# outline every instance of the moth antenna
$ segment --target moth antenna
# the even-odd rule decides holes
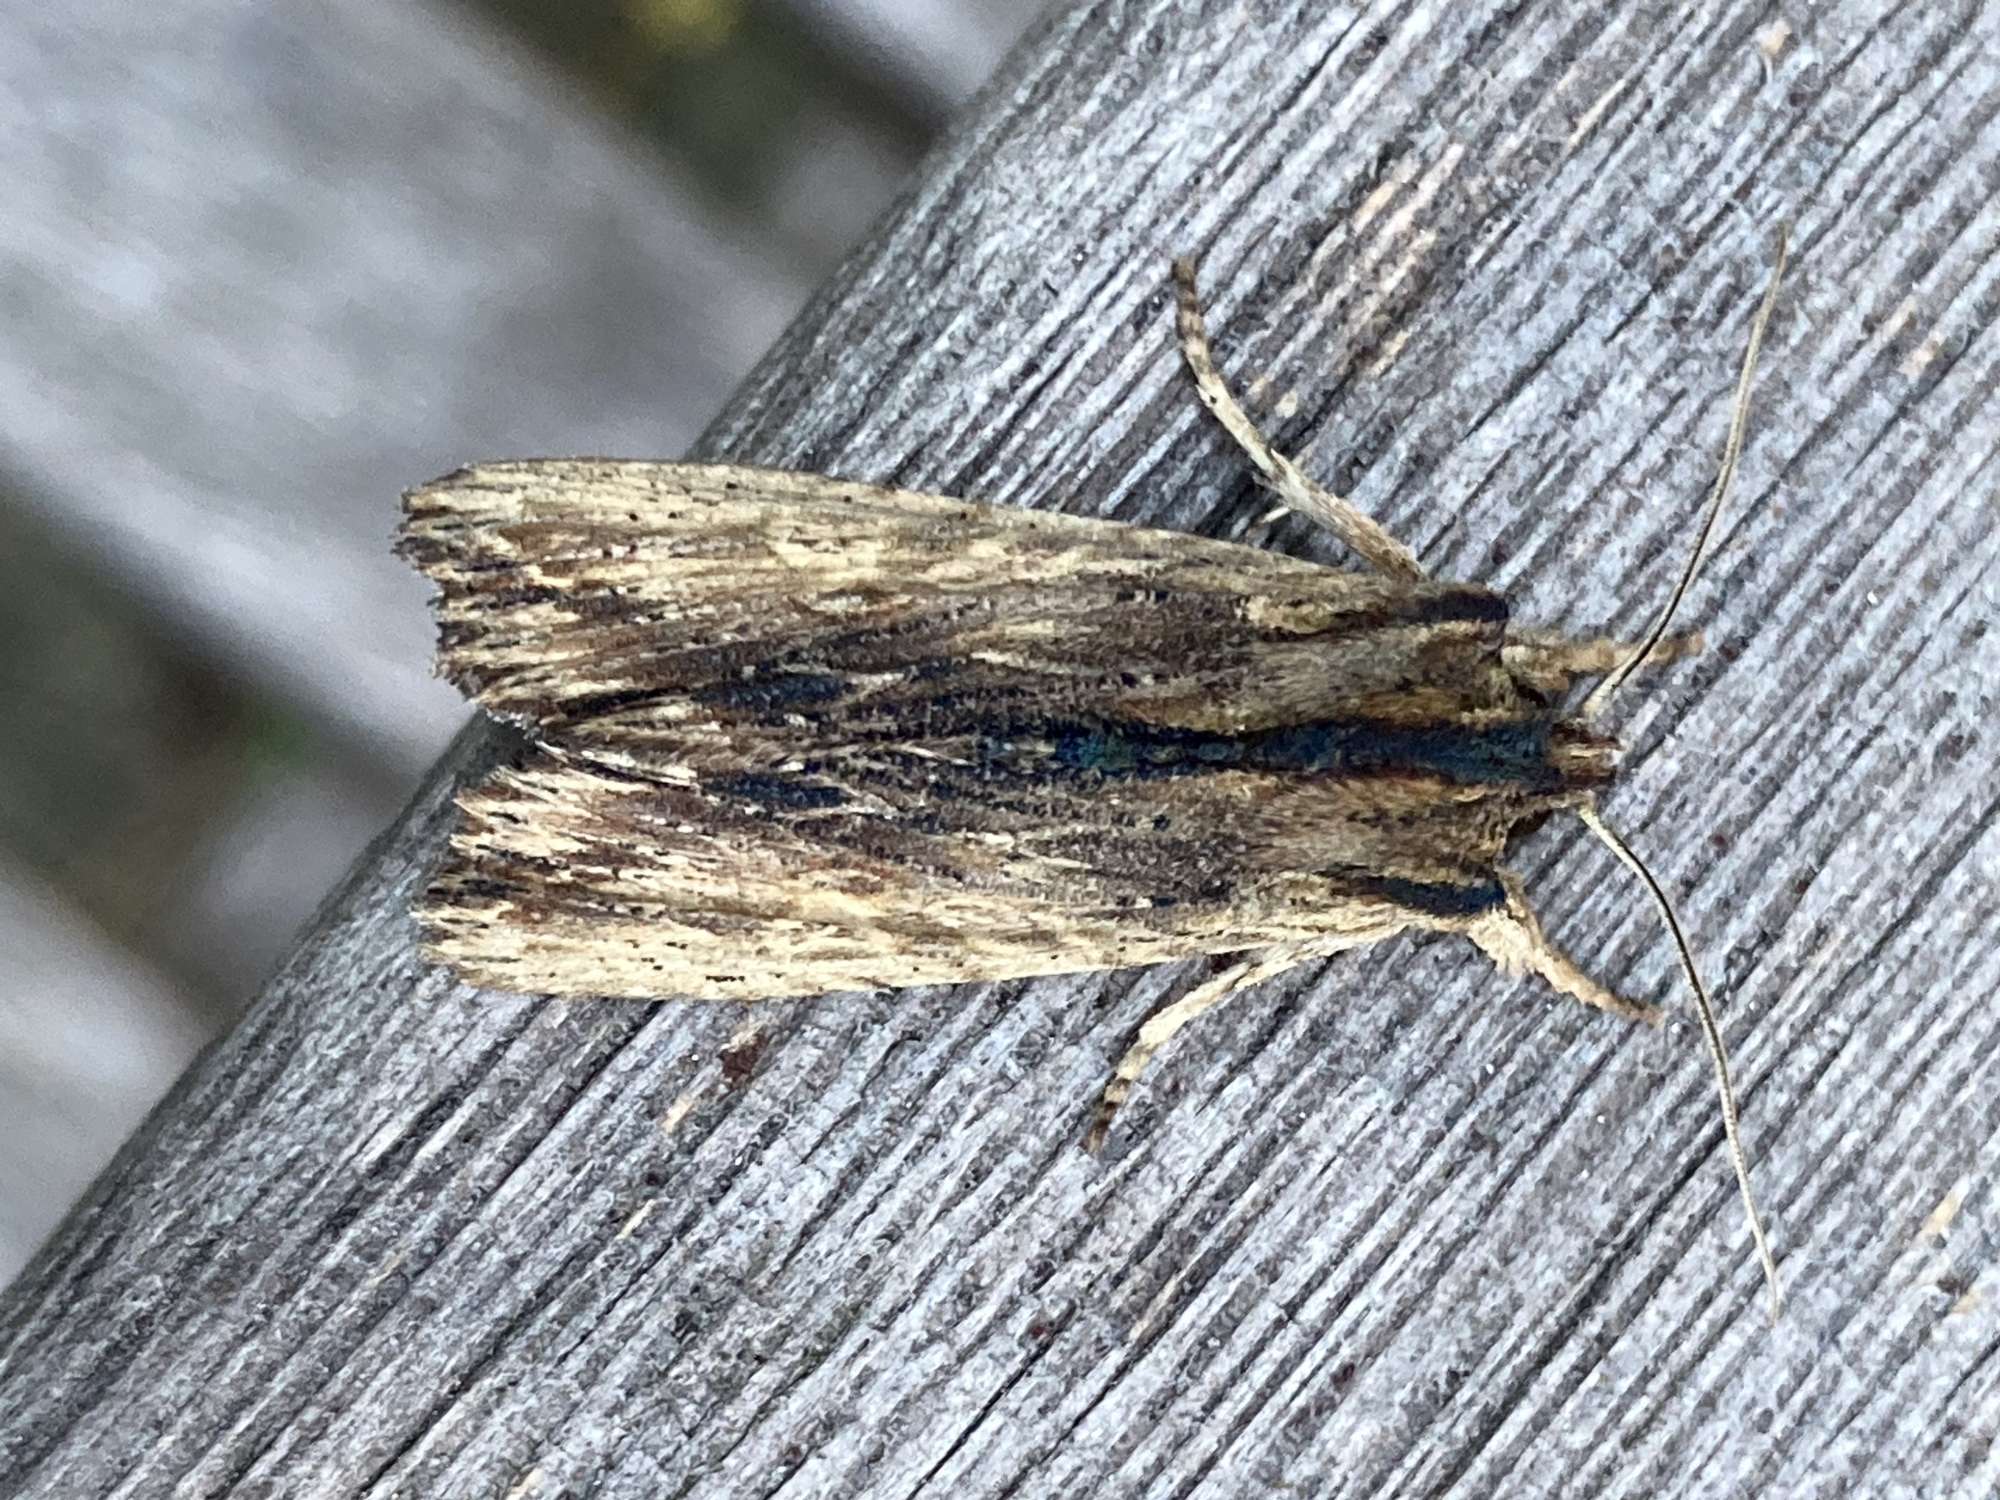
[[[1753,322],[1732,403],[1732,418],[1722,457],[1693,546],[1676,587],[1646,636],[1629,657],[1598,685],[1583,702],[1581,713],[1585,720],[1596,719],[1607,708],[1625,681],[1663,638],[1674,615],[1695,578],[1718,515],[1734,483],[1749,418],[1751,386],[1756,365],[1787,263],[1788,231],[1782,224],[1777,233],[1776,253],[1770,280]]]
[[[1726,1140],[1748,1223],[1770,1292],[1773,1323],[1782,1314],[1783,1296],[1779,1275],[1754,1198],[1747,1157],[1740,1133],[1739,1113],[1722,1036],[1708,992],[1698,972],[1691,949],[1664,888],[1624,840],[1603,822],[1593,805],[1586,804],[1576,809],[1586,825],[1647,888],[1674,941],[1681,967],[1693,993],[1699,1020],[1713,1065],[1719,1093]]]

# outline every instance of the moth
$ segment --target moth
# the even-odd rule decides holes
[[[1660,901],[1694,991],[1721,1090],[1729,1149],[1776,1308],[1778,1278],[1752,1198],[1719,1031],[1666,897],[1596,810],[1617,779],[1618,744],[1600,721],[1630,672],[1700,647],[1666,632],[1738,466],[1754,365],[1783,271],[1783,241],[1740,370],[1728,442],[1681,585],[1644,640],[1628,643],[1520,627],[1495,591],[1427,577],[1410,550],[1271,446],[1216,370],[1190,263],[1175,262],[1178,339],[1199,396],[1281,504],[1329,526],[1371,569],[1349,573],[1226,541],[795,473],[720,464],[555,460],[476,464],[409,492],[398,549],[438,586],[439,670],[489,713],[526,729],[533,751],[460,795],[461,819],[418,913],[428,952],[474,983],[519,993],[740,1000],[1101,970],[1227,953],[1227,965],[1149,1018],[1105,1088],[1088,1143],[1095,1146],[1153,1055],[1194,1018],[1266,977],[1412,928],[1466,937],[1496,963],[1615,1016],[1652,1021],[1657,1013],[1594,981],[1548,937],[1504,856],[1512,840],[1555,813],[1579,814]],[[1563,706],[1584,677],[1602,678],[1579,708]]]

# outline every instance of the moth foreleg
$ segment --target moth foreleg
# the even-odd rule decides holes
[[[1386,933],[1372,933],[1367,936],[1342,936],[1260,949],[1228,967],[1176,1000],[1161,1007],[1148,1018],[1106,1085],[1083,1147],[1096,1153],[1106,1137],[1111,1122],[1155,1054],[1187,1024],[1241,992],[1303,963],[1373,941]]]
[[[1638,644],[1609,637],[1568,638],[1551,632],[1511,631],[1503,647],[1503,661],[1515,678],[1553,696],[1566,690],[1578,678],[1611,672],[1634,654]],[[1664,637],[1653,647],[1639,667],[1657,667],[1700,654],[1704,648],[1703,634],[1697,631]]]
[[[1390,574],[1413,580],[1425,575],[1415,556],[1384,528],[1340,496],[1314,483],[1294,462],[1276,450],[1232,394],[1215,365],[1200,305],[1193,264],[1184,257],[1172,262],[1177,298],[1177,334],[1202,402],[1247,455],[1263,481],[1284,505],[1324,524],[1366,561]]]
[[[1560,992],[1621,1018],[1657,1025],[1661,1016],[1654,1007],[1622,997],[1599,984],[1548,938],[1526,900],[1519,878],[1506,870],[1500,875],[1508,897],[1506,905],[1476,918],[1465,932],[1495,963],[1502,972],[1511,975],[1536,974]]]

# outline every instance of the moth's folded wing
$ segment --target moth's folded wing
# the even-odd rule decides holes
[[[730,777],[618,775],[592,759],[541,754],[462,795],[463,820],[420,912],[431,951],[476,981],[517,992],[747,999],[1113,968],[1341,935],[1372,941],[1412,924],[1461,929],[1506,899],[1493,866],[1508,827],[1534,799],[1510,787],[1471,791],[1406,780],[1224,771],[1125,785],[1086,772],[1036,789],[1025,772],[999,771],[1003,784],[906,798],[893,780],[848,768],[835,777],[746,772]]]
[[[921,495],[794,473],[724,466],[569,460],[504,463],[467,468],[408,494],[399,550],[439,585],[440,671],[495,714],[612,741],[632,728],[717,716],[741,725],[895,718],[911,738],[955,717],[970,695],[1000,693],[1015,710],[1129,709],[1162,724],[1227,731],[1288,722],[1336,703],[1353,712],[1427,713],[1426,694],[1480,690],[1498,660],[1464,645],[1496,646],[1506,618],[1504,600],[1474,585],[1405,583],[1326,568],[1250,547],[1113,522]],[[1433,668],[1457,660],[1476,668],[1482,683],[1446,682]]]
[[[726,467],[565,462],[470,469],[411,494],[403,547],[439,584],[443,670],[492,709],[537,726],[547,752],[465,796],[466,819],[425,909],[435,948],[477,978],[518,989],[644,994],[759,995],[1086,969],[1474,914],[1501,900],[1489,866],[1511,823],[1565,788],[1545,710],[1523,699],[1500,663],[1501,601],[1477,587],[1383,581],[1181,534],[909,494],[807,476]]]

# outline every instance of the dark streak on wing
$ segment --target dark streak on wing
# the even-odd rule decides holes
[[[756,805],[795,811],[816,811],[840,806],[848,800],[847,795],[839,786],[796,774],[742,772],[716,777],[711,784],[717,795]]]
[[[1377,875],[1369,872],[1331,870],[1323,872],[1340,883],[1355,897],[1379,899],[1402,908],[1440,917],[1469,917],[1500,908],[1507,901],[1504,887],[1495,879],[1485,879],[1456,882],[1418,881]]]
[[[1539,716],[1482,727],[1451,721],[1415,726],[1359,720],[1321,720],[1237,735],[1199,732],[1130,722],[1049,726],[1044,732],[1054,741],[1053,759],[1060,767],[1116,778],[1183,776],[1220,768],[1330,776],[1430,776],[1458,786],[1505,785],[1536,793],[1561,789],[1566,779],[1549,757],[1552,721]]]

